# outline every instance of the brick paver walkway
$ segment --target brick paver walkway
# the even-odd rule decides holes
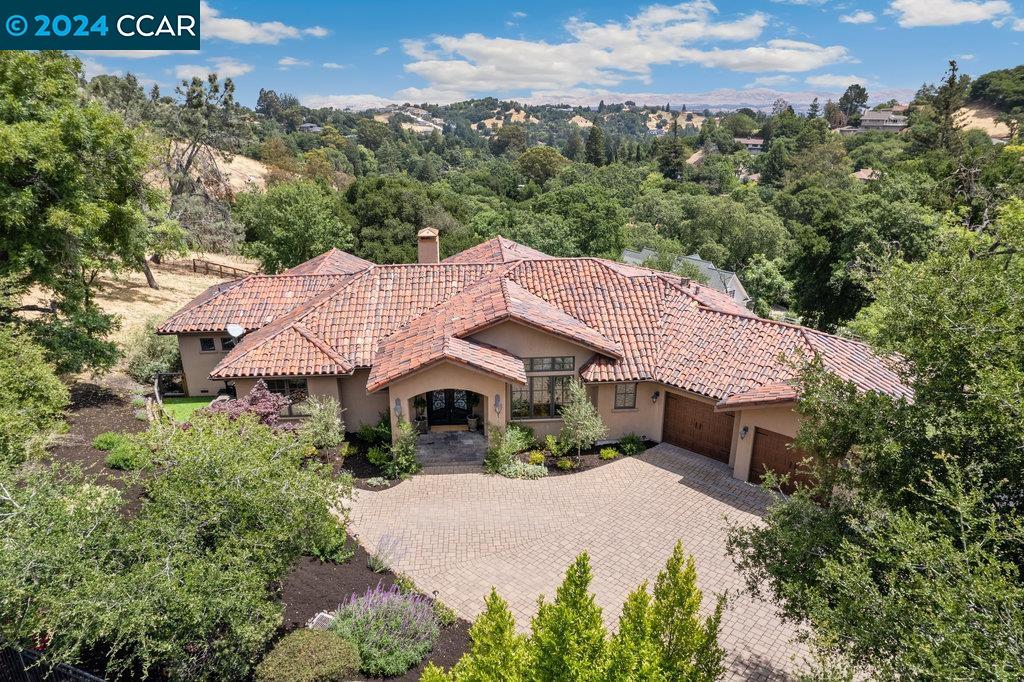
[[[351,512],[352,529],[369,552],[386,555],[394,569],[409,576],[425,593],[433,593],[469,620],[482,611],[483,599],[493,585],[509,603],[521,628],[528,628],[539,594],[552,598],[568,564],[584,549],[590,554],[594,577],[592,589],[610,627],[615,627],[625,597],[644,579],[652,581],[679,538],[696,560],[699,583],[709,604],[714,593],[730,592],[730,601],[722,622],[720,641],[727,651],[728,678],[750,680],[781,679],[799,664],[805,649],[792,641],[796,629],[781,622],[769,605],[739,593],[744,585],[725,553],[726,522],[757,523],[768,500],[761,490],[732,478],[726,465],[663,443],[638,457],[626,458],[587,472],[532,481],[511,480],[462,468],[434,469],[384,491],[359,491]]]

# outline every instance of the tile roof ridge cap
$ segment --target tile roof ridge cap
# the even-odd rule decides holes
[[[310,329],[300,322],[296,321],[292,326],[299,334],[327,355],[338,364],[343,367],[352,367],[352,363],[340,354],[323,339],[314,334]]]
[[[194,310],[205,305],[225,293],[238,287],[245,281],[255,275],[250,275],[241,278],[211,285],[181,308],[168,317],[157,329],[166,327],[169,323],[180,315]],[[195,302],[207,292],[216,287],[225,285],[225,288],[217,291],[203,301]]]

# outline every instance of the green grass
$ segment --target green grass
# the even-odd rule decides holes
[[[206,406],[212,401],[212,397],[180,397],[178,398],[165,398],[163,402],[165,410],[174,420],[180,423],[187,422],[195,411]]]

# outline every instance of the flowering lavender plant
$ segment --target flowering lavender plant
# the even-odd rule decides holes
[[[338,607],[331,628],[357,646],[361,657],[363,672],[369,675],[393,676],[402,674],[422,660],[432,648],[439,634],[439,624],[430,600],[419,594],[404,594],[395,587],[385,588],[380,583],[361,596],[353,594],[348,602]]]
[[[280,412],[291,403],[288,398],[270,391],[263,380],[259,380],[247,395],[240,398],[211,403],[204,411],[216,414],[224,414],[233,420],[245,414],[254,414],[262,424],[275,428],[279,428]]]

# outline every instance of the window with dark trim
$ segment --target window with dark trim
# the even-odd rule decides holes
[[[528,358],[524,359],[525,371],[530,372],[569,371],[574,371],[575,360],[575,356],[561,356],[557,357],[546,357]]]
[[[200,352],[216,352],[216,346],[214,338],[206,337],[201,337],[199,340],[200,348]]]
[[[614,409],[634,409],[636,406],[636,397],[637,383],[615,384],[615,396]]]
[[[557,376],[529,376],[526,387],[513,387],[512,392],[512,419],[537,419],[558,417],[561,413],[562,407],[568,399],[568,386],[573,377],[572,375],[561,375]]]
[[[286,397],[292,402],[281,410],[281,416],[296,417],[308,415],[306,401],[309,395],[306,378],[289,378],[287,379],[270,379],[265,382],[269,391]]]
[[[223,352],[228,352],[236,346],[237,342],[236,338],[230,337],[221,337],[221,348]]]

